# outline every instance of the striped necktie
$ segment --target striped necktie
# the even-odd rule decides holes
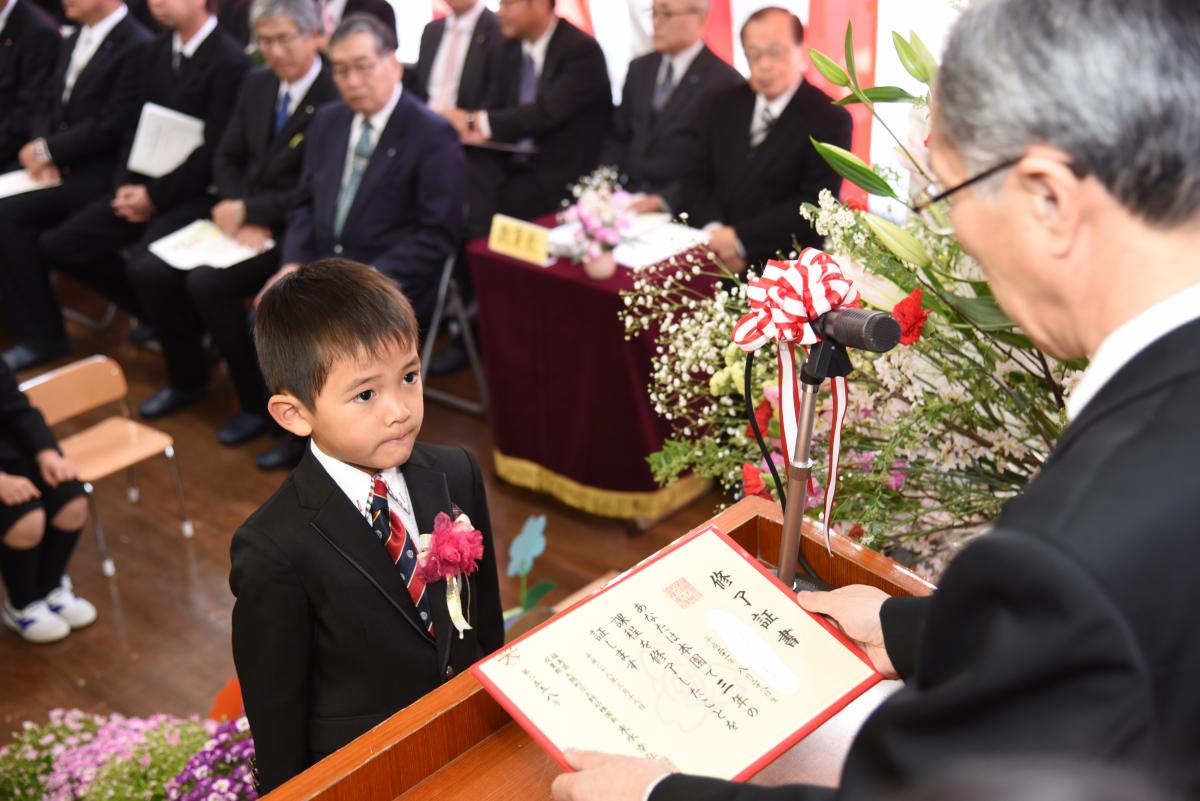
[[[334,228],[334,234],[339,237],[372,154],[374,147],[371,138],[372,126],[369,119],[364,119],[360,136],[351,155],[352,162],[350,174],[338,197],[335,213]]]
[[[413,537],[409,536],[399,516],[389,508],[387,487],[381,475],[374,476],[370,510],[370,520],[372,528],[397,566],[423,623],[427,625],[430,636],[434,634],[431,612],[431,605],[425,589],[425,582],[417,567],[417,545]]]

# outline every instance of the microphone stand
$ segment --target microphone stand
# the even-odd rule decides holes
[[[845,346],[833,340],[823,339],[813,345],[800,373],[801,391],[796,447],[789,461],[787,498],[781,539],[778,576],[783,583],[795,590],[829,589],[829,586],[795,575],[797,562],[800,558],[803,524],[808,484],[814,464],[811,458],[811,442],[816,413],[817,393],[819,387],[828,378],[847,376],[853,369]]]

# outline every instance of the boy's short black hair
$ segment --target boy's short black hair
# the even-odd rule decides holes
[[[265,294],[257,310],[254,335],[260,368],[271,393],[290,392],[311,410],[335,360],[340,357],[357,358],[366,354],[378,354],[392,344],[404,349],[418,346],[418,325],[410,302],[393,281],[367,265],[346,259],[334,258],[311,262],[278,282]]]

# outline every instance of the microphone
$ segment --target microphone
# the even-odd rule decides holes
[[[899,324],[893,316],[885,312],[875,311],[851,307],[833,309],[820,316],[812,325],[817,334],[823,339],[830,340],[846,347],[877,352],[887,352],[899,343],[901,333]]]

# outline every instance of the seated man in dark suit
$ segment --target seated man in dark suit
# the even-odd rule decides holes
[[[60,38],[56,22],[51,16],[28,0],[0,0],[0,171],[7,171],[15,165],[19,148],[29,140],[29,125],[38,98],[53,69],[59,46]]]
[[[911,787],[980,765],[1036,759],[1076,760],[1081,765],[1124,765],[1174,785],[1180,799],[1200,793],[1200,632],[1195,624],[1200,588],[1193,571],[1200,503],[1195,462],[1200,443],[1200,119],[1200,5],[1182,0],[1151,0],[1133,6],[1123,0],[996,0],[970,6],[951,31],[936,79],[929,157],[937,188],[964,250],[977,259],[999,304],[1039,347],[1061,358],[1090,357],[1090,364],[1065,401],[1068,424],[1028,487],[1005,504],[993,530],[973,539],[954,556],[931,597],[892,598],[863,585],[798,596],[805,609],[830,616],[882,672],[905,680],[863,724],[846,758],[839,787],[759,787],[670,774],[662,763],[583,755],[591,769],[555,780],[559,801],[761,801],[872,801],[883,798],[980,798],[969,793],[909,795]],[[1150,61],[1128,59],[1133,51],[1155,53]],[[1077,81],[1079,64],[1088,64],[1088,80]]]
[[[708,0],[657,0],[652,7],[654,52],[635,59],[629,64],[620,105],[615,112],[613,126],[600,161],[617,167],[627,189],[647,195],[636,203],[638,211],[660,211],[679,207],[680,179],[688,163],[689,153],[696,140],[691,131],[699,125],[697,114],[704,100],[710,93],[745,84],[742,75],[708,49],[702,38],[708,18]]]
[[[250,13],[257,43],[267,65],[245,76],[233,115],[214,154],[213,172],[220,201],[211,208],[211,218],[227,235],[262,253],[224,270],[203,266],[187,271],[177,270],[146,250],[128,264],[128,275],[139,297],[143,320],[153,327],[162,346],[170,384],[149,399],[146,405],[179,408],[182,403],[201,394],[209,381],[208,357],[202,341],[206,330],[224,358],[237,395],[239,410],[217,435],[221,444],[238,445],[271,427],[266,410],[267,391],[257,364],[244,305],[279,267],[279,248],[264,249],[268,240],[280,240],[299,183],[306,131],[320,106],[339,97],[332,79],[317,53],[322,39],[321,18],[313,0],[255,0]]]
[[[40,267],[37,243],[39,234],[110,191],[126,132],[136,123],[140,77],[137,67],[142,48],[152,37],[120,0],[65,0],[65,13],[81,28],[59,46],[57,66],[39,100],[29,128],[30,139],[19,150],[20,165],[40,180],[61,181],[60,185],[0,199],[0,299],[3,303],[5,327],[22,342],[5,351],[4,359],[16,370],[24,370],[41,361],[65,355],[70,350],[48,273]]]
[[[404,74],[405,86],[427,102],[430,108],[439,112],[452,108],[477,108],[483,106],[487,85],[486,60],[487,48],[500,38],[496,15],[484,5],[483,0],[447,0],[451,14],[426,24],[421,37],[418,63]]]
[[[395,12],[389,0],[321,0],[321,9],[326,35],[324,53],[328,51],[328,40],[342,20],[355,14],[367,14],[379,20],[392,35],[394,42],[398,36]]]
[[[115,176],[116,192],[90,202],[56,226],[43,232],[39,241],[40,269],[57,269],[93,288],[136,316],[142,311],[125,273],[124,251],[137,243],[139,249],[207,213],[214,200],[210,193],[212,152],[232,112],[237,90],[250,62],[239,46],[218,27],[204,0],[153,0],[150,8],[167,31],[143,48],[135,66],[140,84],[136,106],[140,109],[149,102],[202,120],[204,142],[175,169],[156,178],[132,172],[122,165]],[[54,306],[27,309],[29,316],[46,326],[60,311]],[[127,154],[135,131],[129,126]],[[148,409],[151,415],[165,411]],[[35,360],[45,355],[34,353]]]
[[[771,6],[753,13],[742,28],[741,38],[751,71],[750,84],[713,95],[700,114],[705,123],[694,130],[699,139],[698,156],[689,167],[682,190],[682,207],[672,211],[688,213],[691,224],[708,228],[712,250],[732,269],[737,270],[793,250],[793,237],[803,246],[820,244],[820,237],[799,215],[799,207],[804,201],[816,202],[821,189],[837,192],[842,181],[811,146],[809,137],[850,149],[852,125],[850,115],[819,90],[802,79],[807,62],[801,22],[789,11]]]
[[[463,199],[466,180],[463,154],[452,126],[400,86],[402,71],[390,32],[372,16],[359,14],[347,17],[334,32],[328,44],[332,73],[343,100],[320,109],[309,128],[297,205],[290,212],[282,245],[282,266],[265,288],[302,265],[323,257],[340,256],[369,264],[396,282],[414,306],[422,338],[429,327],[444,262],[456,249],[463,233]],[[291,436],[259,457],[258,464],[265,469],[293,466],[303,454],[304,444]]]
[[[445,112],[467,145],[494,143],[534,147],[537,151],[531,156],[473,148],[469,154],[469,236],[484,236],[496,211],[529,220],[556,210],[570,184],[596,167],[601,147],[611,124],[612,106],[611,90],[603,53],[595,39],[554,14],[554,0],[524,0],[500,5],[498,16],[502,34],[508,38],[491,48],[488,69],[489,87],[483,109],[452,109]]]

